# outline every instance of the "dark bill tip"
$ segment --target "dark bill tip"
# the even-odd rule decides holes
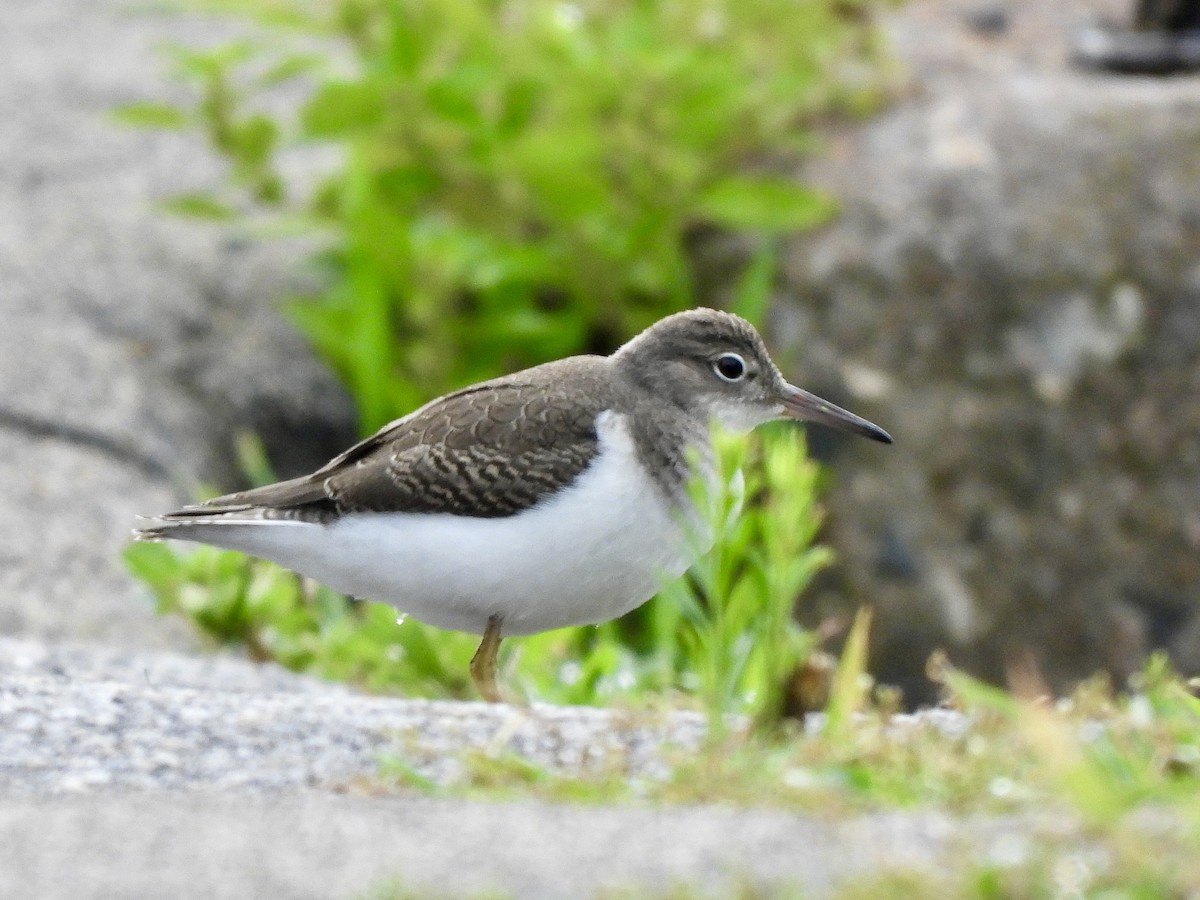
[[[893,439],[888,432],[871,422],[799,388],[787,384],[781,399],[786,413],[797,420],[813,422],[862,436],[882,443],[891,444]]]

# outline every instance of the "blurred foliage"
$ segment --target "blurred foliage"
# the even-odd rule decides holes
[[[258,35],[209,49],[172,48],[177,71],[199,91],[195,108],[143,101],[116,111],[125,123],[160,128],[199,127],[231,167],[233,188],[213,195],[186,194],[169,202],[176,212],[226,219],[249,200],[295,222],[328,229],[325,290],[288,306],[293,319],[351,388],[365,433],[447,390],[560,356],[607,351],[665,314],[695,305],[696,287],[688,255],[688,241],[708,227],[772,234],[806,228],[828,217],[832,201],[794,179],[794,163],[816,146],[812,124],[834,112],[868,110],[879,96],[872,66],[879,54],[866,0],[706,0],[702,3],[610,0],[579,4],[556,0],[226,0],[186,5],[242,15],[263,27]],[[305,144],[337,148],[332,174],[286,190],[280,153]]]
[[[501,686],[531,700],[572,704],[643,703],[646,695],[670,691],[697,696],[716,724],[732,712],[769,720],[779,709],[778,691],[811,642],[792,617],[793,604],[815,572],[829,560],[829,550],[811,546],[821,518],[814,499],[819,470],[805,455],[802,432],[790,427],[751,439],[717,435],[717,478],[698,482],[696,499],[709,524],[704,531],[718,538],[685,580],[676,581],[634,616],[590,628],[566,629],[522,638],[506,645]],[[391,606],[353,601],[267,562],[206,546],[180,552],[160,543],[134,543],[125,550],[126,565],[155,593],[160,611],[184,615],[217,643],[244,645],[255,658],[370,689],[419,696],[473,698],[468,666],[479,636],[442,631],[399,616]],[[245,466],[265,477],[261,455],[253,443],[245,445]]]

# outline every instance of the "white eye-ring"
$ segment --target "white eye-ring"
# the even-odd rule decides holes
[[[723,381],[734,383],[743,379],[746,374],[746,367],[744,359],[738,354],[730,352],[723,354],[713,362],[713,370]]]

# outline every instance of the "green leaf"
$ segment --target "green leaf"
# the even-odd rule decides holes
[[[706,191],[699,201],[698,212],[709,221],[728,228],[766,231],[774,233],[805,230],[826,221],[836,209],[835,203],[826,195],[796,182],[780,178],[758,178],[736,175],[720,180]]]
[[[305,134],[311,137],[333,137],[356,131],[368,130],[379,125],[385,113],[385,102],[379,86],[373,82],[331,82],[324,84],[302,110],[301,121]]]
[[[160,543],[136,542],[128,545],[121,554],[127,570],[136,578],[145,582],[157,594],[163,592],[167,586],[181,578],[181,565],[177,556],[169,547]]]
[[[286,56],[268,69],[256,80],[261,87],[270,87],[309,73],[324,67],[325,61],[321,55],[313,53],[297,53]]]
[[[278,140],[279,128],[273,120],[264,115],[252,115],[237,126],[235,132],[233,154],[237,162],[252,169],[260,168],[269,158]]]
[[[218,200],[209,194],[201,192],[178,194],[162,202],[161,206],[166,210],[175,214],[188,217],[212,220],[227,220],[235,217],[236,211],[226,204]]]
[[[163,130],[181,130],[194,123],[187,112],[173,105],[155,102],[135,102],[122,105],[114,109],[111,113],[112,118],[121,124],[139,128]]]
[[[739,281],[729,310],[761,328],[764,324],[767,308],[773,292],[778,253],[776,242],[767,239],[759,247],[744,271]]]
[[[256,433],[248,429],[240,429],[234,432],[234,448],[240,469],[253,486],[265,485],[278,480],[268,457],[264,443]]]
[[[165,50],[173,59],[179,74],[204,79],[215,77],[253,58],[258,51],[256,45],[252,41],[241,39],[211,48],[197,49],[174,43],[166,45]]]
[[[869,608],[861,607],[856,615],[836,670],[830,692],[830,698],[826,713],[825,735],[832,737],[840,735],[850,723],[851,716],[860,709],[866,694],[865,682],[869,631],[872,616]]]
[[[532,193],[539,208],[556,219],[573,220],[603,213],[612,193],[604,177],[602,135],[594,128],[575,125],[563,125],[532,132],[512,146],[507,162],[514,167],[514,172]]]

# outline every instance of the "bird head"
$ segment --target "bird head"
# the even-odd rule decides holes
[[[636,382],[653,395],[665,398],[705,421],[715,421],[732,431],[746,431],[772,419],[787,418],[814,422],[890,444],[893,439],[881,427],[787,382],[772,360],[758,331],[747,320],[726,312],[701,308],[674,314],[654,324],[617,350],[613,360]]]

